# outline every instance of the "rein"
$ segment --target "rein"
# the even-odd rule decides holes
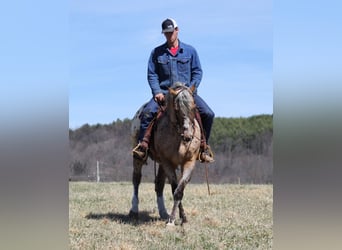
[[[190,138],[186,138],[184,135],[184,133],[180,133],[180,135],[185,142],[189,142],[187,149],[187,151],[189,150],[191,143],[195,136],[195,123],[196,117],[195,119],[196,113],[193,118],[192,120],[191,118],[191,125],[193,130]],[[177,111],[176,106],[177,108],[176,102],[175,104],[176,99],[180,93],[187,89],[185,86],[181,86],[176,89],[177,92],[174,96],[174,101],[173,99],[175,111],[176,109]],[[208,170],[208,165],[209,164],[205,163],[205,174],[207,185],[208,195],[210,196],[211,194],[209,185]],[[178,132],[179,129],[179,120],[175,125],[175,126]],[[200,130],[203,131],[202,126],[202,125],[199,121]],[[177,121],[178,120],[178,116],[176,116]],[[196,138],[200,140],[202,139],[200,138]]]

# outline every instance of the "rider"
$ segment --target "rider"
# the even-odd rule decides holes
[[[160,104],[164,102],[165,95],[170,87],[176,82],[182,82],[189,87],[195,84],[196,90],[199,86],[202,78],[202,70],[197,52],[193,47],[182,42],[178,38],[179,29],[175,20],[171,18],[168,18],[162,22],[162,32],[166,39],[165,43],[155,48],[151,53],[148,63],[148,72],[147,77],[153,96],[143,109],[141,117],[141,121],[140,130],[138,138],[138,144],[133,150],[133,155],[138,158],[143,160],[147,159],[148,141],[143,140],[147,128],[155,116],[158,110]],[[206,143],[202,143],[199,158],[201,162],[212,162],[214,161],[212,152],[208,144],[212,125],[215,114],[195,90],[194,99],[200,115],[205,135]]]

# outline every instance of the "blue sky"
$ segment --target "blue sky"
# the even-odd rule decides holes
[[[69,128],[76,128],[85,124],[107,124],[118,119],[131,118],[139,107],[151,98],[151,92],[146,77],[147,63],[151,50],[166,40],[161,33],[161,22],[168,17],[174,18],[179,26],[179,37],[181,41],[193,45],[198,51],[204,73],[199,93],[213,109],[217,117],[243,117],[259,114],[273,114],[272,53],[272,1],[266,1],[173,1],[171,5],[163,1],[110,1],[106,0],[96,1],[72,0],[70,4],[69,29],[70,61],[69,108]]]
[[[178,23],[180,40],[195,47],[199,55],[204,73],[199,92],[215,112],[216,116],[225,117],[238,117],[264,113],[273,114],[272,51],[272,1],[173,1],[172,5],[159,1],[83,1],[73,0],[70,7],[70,74],[69,97],[69,126],[73,129],[84,124],[109,123],[118,119],[131,118],[139,107],[152,97],[146,77],[147,61],[153,48],[163,43],[165,39],[161,32],[161,22],[168,17],[173,17]]]
[[[118,119],[131,118],[139,107],[152,96],[146,78],[147,61],[152,49],[165,41],[160,29],[161,21],[168,17],[176,18],[180,29],[179,36],[183,42],[193,45],[198,51],[204,73],[199,92],[215,112],[216,116],[225,117],[243,117],[264,113],[273,114],[273,94],[272,71],[273,41],[272,2],[259,0],[255,1],[173,1],[171,6],[162,1],[104,1],[75,0],[56,2],[38,0],[31,2],[15,0],[2,2],[0,10],[0,27],[3,34],[0,49],[0,94],[1,120],[10,128],[15,124],[21,124],[21,120],[28,121],[51,122],[67,115],[69,119],[69,128],[76,128],[85,124],[110,123]],[[33,115],[42,118],[32,119]]]

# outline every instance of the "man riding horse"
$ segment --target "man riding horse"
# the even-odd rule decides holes
[[[149,139],[151,135],[152,126],[160,105],[164,103],[165,95],[170,87],[176,82],[181,82],[190,87],[194,86],[196,90],[193,94],[198,112],[197,120],[201,124],[203,129],[202,133],[201,148],[199,158],[200,162],[212,162],[214,161],[212,152],[208,144],[212,125],[215,114],[201,97],[196,93],[202,78],[202,70],[197,52],[193,47],[182,42],[178,38],[179,29],[175,20],[168,18],[162,22],[162,32],[166,38],[166,42],[152,50],[148,63],[148,80],[152,93],[153,97],[144,107],[141,116],[140,131],[138,137],[138,144],[133,150],[134,157],[146,161],[148,155]]]

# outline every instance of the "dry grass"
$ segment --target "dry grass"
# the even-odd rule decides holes
[[[154,185],[150,183],[142,183],[140,190],[140,216],[138,221],[131,220],[128,215],[131,203],[132,187],[131,183],[75,183],[71,182],[69,188],[70,192],[69,219],[70,249],[183,249],[272,249],[273,235],[272,227],[273,185],[210,185],[212,196],[208,196],[206,184],[189,184],[186,188],[183,203],[189,222],[182,226],[166,227],[164,221],[158,219],[158,212],[155,200]],[[172,206],[171,189],[168,184],[165,188],[165,200],[168,211]]]

